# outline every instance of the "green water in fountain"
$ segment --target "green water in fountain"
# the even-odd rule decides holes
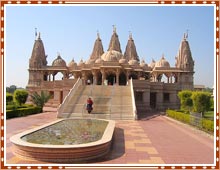
[[[64,120],[44,128],[24,136],[21,139],[31,143],[39,144],[52,145],[65,145],[82,144],[96,141],[101,139],[108,123],[108,122],[103,120],[89,119],[68,119]]]

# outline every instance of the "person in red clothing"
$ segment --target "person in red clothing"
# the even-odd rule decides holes
[[[93,106],[93,102],[91,98],[89,97],[87,100],[87,105],[86,110],[87,108],[88,113],[92,113],[91,112],[93,109],[92,104]]]

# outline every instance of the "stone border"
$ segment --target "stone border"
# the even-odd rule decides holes
[[[10,138],[10,140],[14,145],[13,150],[14,154],[20,157],[27,159],[36,159],[41,161],[62,163],[79,162],[80,162],[100,157],[108,153],[110,149],[111,144],[114,130],[115,126],[115,121],[109,120],[97,119],[109,122],[107,126],[101,139],[97,141],[84,144],[70,145],[47,145],[30,143],[25,141],[20,138],[23,137],[23,136],[51,125],[61,121],[65,121],[65,119],[60,119],[50,123],[23,132],[15,135]]]

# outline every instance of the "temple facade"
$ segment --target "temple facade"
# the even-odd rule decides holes
[[[59,53],[50,66],[47,61],[47,56],[45,53],[43,42],[39,34],[34,43],[31,57],[29,61],[29,79],[27,89],[30,93],[43,91],[47,91],[52,95],[51,104],[60,104],[73,87],[77,79],[82,78],[84,85],[88,84],[99,85],[109,85],[124,86],[128,85],[130,79],[132,78],[136,105],[140,110],[148,108],[151,109],[161,110],[169,108],[178,109],[179,107],[179,101],[177,95],[178,92],[185,89],[193,90],[194,82],[194,64],[188,40],[187,41],[188,35],[185,33],[181,42],[177,54],[174,58],[176,61],[175,66],[171,66],[163,54],[159,61],[153,61],[149,64],[139,58],[138,54],[132,34],[129,35],[126,47],[124,53],[122,53],[119,37],[114,26],[107,52],[103,50],[102,41],[98,32],[91,54],[86,61],[81,60],[78,64],[73,60],[68,63],[63,59]],[[56,77],[58,73],[62,75],[61,79],[57,80]]]

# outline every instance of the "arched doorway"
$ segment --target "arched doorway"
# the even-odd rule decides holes
[[[119,85],[126,85],[127,84],[126,75],[123,71],[121,74],[120,72],[119,79]]]
[[[106,78],[108,82],[108,85],[114,85],[116,80],[116,75],[112,73],[111,73],[109,74],[108,74]]]
[[[90,81],[90,84],[93,84],[93,77],[92,73],[89,73],[87,77],[87,85]],[[88,82],[88,80],[89,80],[89,81]]]
[[[97,85],[101,85],[102,83],[102,75],[100,71],[97,73]]]

